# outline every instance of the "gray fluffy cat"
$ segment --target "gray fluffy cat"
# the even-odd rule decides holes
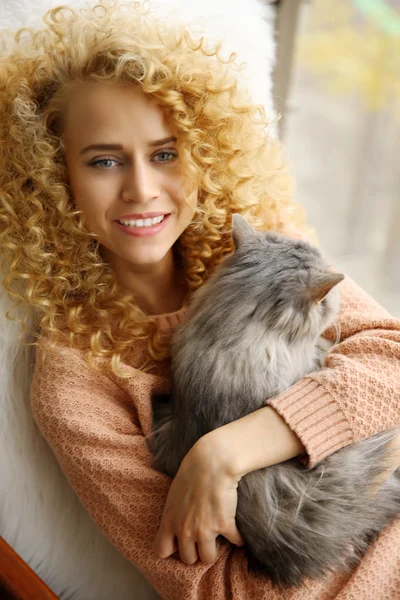
[[[280,393],[322,364],[321,333],[332,323],[338,307],[338,294],[335,286],[344,277],[330,270],[318,251],[305,242],[292,240],[272,233],[256,233],[239,214],[233,217],[233,237],[236,249],[223,263],[195,295],[184,322],[175,335],[172,366],[173,398],[159,397],[154,398],[154,431],[152,443],[157,468],[174,477],[183,458],[198,439],[210,431],[262,407],[268,399]],[[336,452],[312,469],[305,468],[299,460],[293,460],[249,473],[239,481],[236,523],[245,541],[250,567],[265,574],[280,586],[300,585],[305,577],[322,577],[328,570],[353,567],[373,538],[400,510],[400,469],[394,473],[373,498],[371,491],[373,480],[383,471],[388,453],[387,443],[396,433],[391,430]]]

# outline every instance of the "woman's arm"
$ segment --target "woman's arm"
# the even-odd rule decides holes
[[[266,406],[242,418],[232,422],[209,433],[198,441],[199,451],[209,454],[213,453],[225,457],[227,471],[238,480],[247,473],[285,461],[303,454],[306,450],[299,438],[290,428],[284,420],[273,408]]]
[[[152,546],[159,527],[171,480],[153,468],[152,459],[141,425],[147,420],[146,431],[151,424],[150,395],[153,385],[161,385],[156,377],[146,374],[131,379],[138,396],[129,394],[115,381],[88,368],[83,354],[71,349],[48,349],[43,362],[39,349],[32,387],[31,401],[34,417],[41,431],[52,448],[61,467],[89,513],[115,547],[129,560],[138,567],[164,600],[243,600],[248,592],[259,599],[271,597],[272,587],[266,580],[259,582],[248,573],[247,562],[243,549],[233,547],[227,542],[217,541],[218,555],[211,564],[198,563],[194,565],[183,564],[177,555],[164,559],[158,558]]]
[[[211,432],[200,439],[185,457],[170,489],[154,548],[158,556],[167,557],[174,553],[178,546],[181,559],[191,565],[199,558],[204,562],[213,562],[217,556],[216,539],[220,533],[237,545],[242,545],[235,523],[235,517],[237,502],[237,486],[242,476],[251,471],[287,460],[301,454],[304,449],[299,439],[290,429],[283,419],[271,407],[265,407],[253,413]],[[400,434],[390,442],[386,466],[376,479],[370,482],[370,492],[373,497],[382,484],[400,465]]]

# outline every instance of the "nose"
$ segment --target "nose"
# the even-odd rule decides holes
[[[125,202],[130,202],[142,204],[145,204],[159,197],[160,195],[160,186],[156,172],[149,164],[144,161],[136,161],[127,171],[126,176],[123,182],[123,188],[121,194],[122,200]]]

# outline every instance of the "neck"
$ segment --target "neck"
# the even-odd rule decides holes
[[[187,291],[183,275],[176,267],[174,263],[172,252],[165,256],[163,260],[154,265],[143,265],[138,266],[129,264],[125,261],[115,261],[114,266],[116,273],[118,284],[124,289],[133,293],[138,306],[147,314],[152,315],[167,313],[179,310],[182,306]]]

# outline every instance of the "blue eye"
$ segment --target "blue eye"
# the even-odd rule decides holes
[[[161,163],[168,162],[172,162],[178,158],[178,156],[177,152],[167,151],[162,151],[153,156],[153,160],[156,159],[155,162],[163,162]]]
[[[109,163],[111,163],[120,164],[115,159],[107,158],[102,158],[104,159],[100,159],[90,162],[89,165],[92,166],[98,167],[104,169],[109,169],[113,166],[115,165]]]

